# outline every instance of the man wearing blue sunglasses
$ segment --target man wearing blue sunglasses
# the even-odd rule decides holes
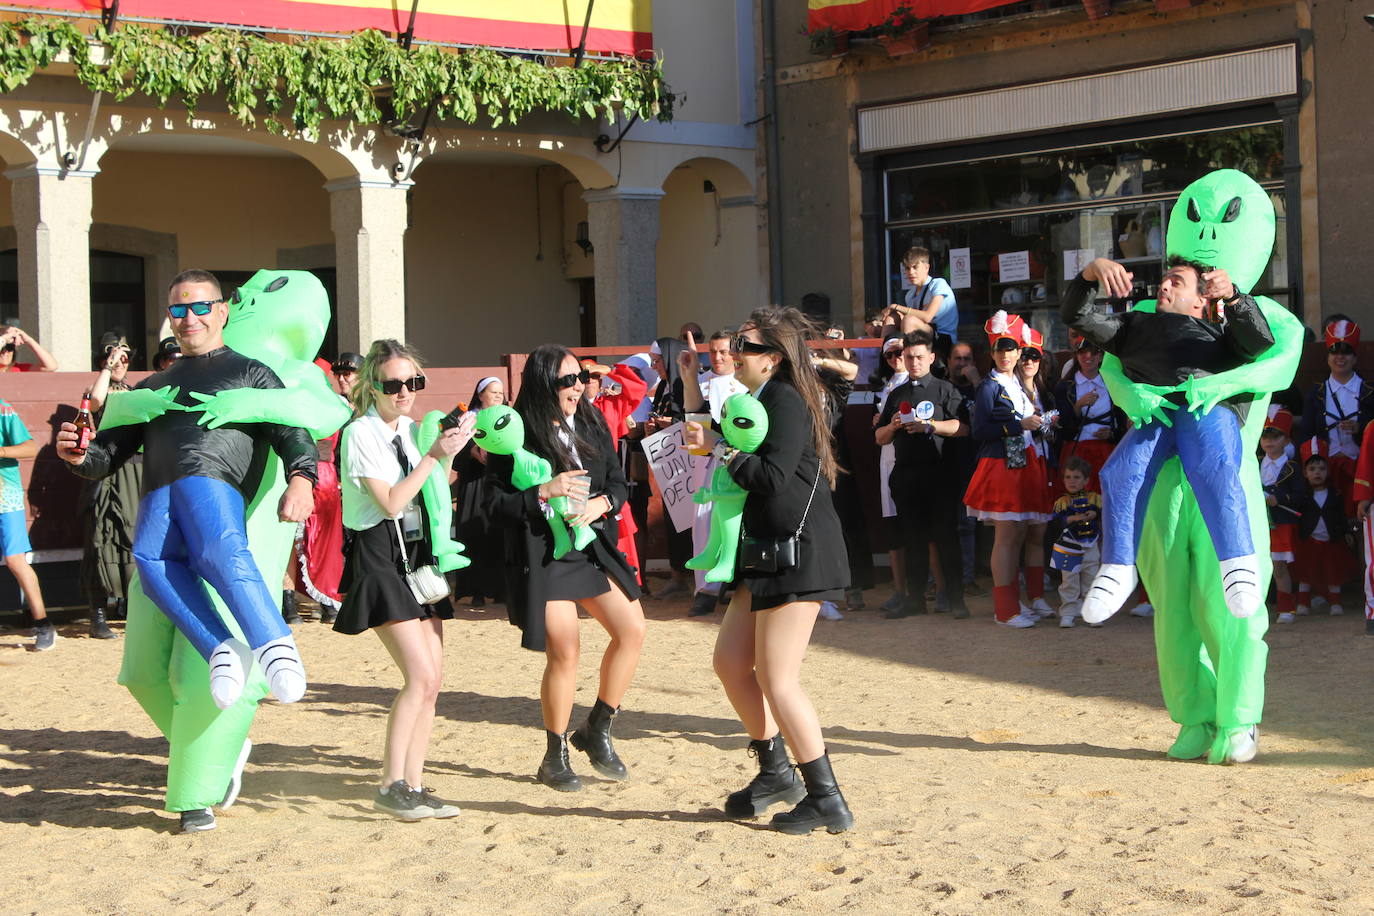
[[[83,452],[74,425],[64,422],[57,438],[58,453],[80,476],[96,480],[109,475],[142,447],[145,452],[143,490],[132,549],[145,592],[209,662],[211,695],[221,710],[232,706],[243,690],[255,658],[262,667],[273,694],[284,703],[300,699],[306,687],[305,670],[277,602],[249,552],[245,523],[245,500],[257,492],[269,446],[280,458],[289,482],[277,510],[282,522],[302,522],[312,513],[317,451],[309,434],[301,428],[265,422],[204,425],[195,394],[206,395],[237,389],[282,389],[283,383],[270,368],[225,346],[223,332],[230,312],[215,276],[204,270],[187,270],[175,277],[168,294],[168,318],[183,357],[137,386],[152,391],[170,387],[175,403],[148,421],[102,430]],[[201,580],[214,587],[242,629],[245,642],[233,637],[212,606]]]

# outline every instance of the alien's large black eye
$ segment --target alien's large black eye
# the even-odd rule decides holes
[[[511,414],[507,413],[497,419],[493,425],[494,431],[499,431],[504,429],[509,425],[513,418]]]
[[[477,439],[485,438],[487,435],[486,431],[479,428],[474,430],[473,437]]]
[[[1242,199],[1238,196],[1232,198],[1228,203],[1224,214],[1221,221],[1227,223],[1234,221],[1239,217],[1242,206]]]
[[[1201,221],[1200,213],[1198,211],[1195,199],[1190,198],[1188,202],[1187,211],[1187,216],[1190,221],[1197,222]]]
[[[743,429],[751,429],[756,425],[754,421],[747,417],[737,417],[730,420],[736,428]]]
[[[275,292],[285,287],[288,283],[290,278],[285,276],[274,279],[265,289],[265,292]]]

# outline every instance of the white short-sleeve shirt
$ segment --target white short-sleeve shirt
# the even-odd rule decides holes
[[[418,465],[422,457],[414,441],[412,429],[415,422],[406,416],[399,417],[394,431],[380,417],[374,408],[345,427],[342,439],[341,465],[343,516],[345,527],[359,531],[369,529],[391,517],[385,514],[364,482],[366,478],[381,480],[392,487],[405,477],[393,444],[398,435],[412,469]]]

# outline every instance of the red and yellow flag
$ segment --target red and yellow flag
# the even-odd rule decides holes
[[[419,0],[415,23],[415,37],[420,40],[535,50],[566,50],[576,48],[580,42],[589,0]],[[410,19],[411,0],[120,0],[120,16],[219,24],[239,27],[333,33],[347,33],[371,28],[394,33],[405,32]],[[652,0],[595,0],[586,46],[589,51],[635,54],[652,50]],[[6,0],[12,6],[54,11],[89,11],[102,8],[102,0]]]
[[[1012,3],[1018,0],[808,0],[808,31],[817,31],[828,27],[837,31],[855,31],[878,25],[887,20],[899,8],[905,6],[919,19],[933,19],[941,17],[962,15]]]

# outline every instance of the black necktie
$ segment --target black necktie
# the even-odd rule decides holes
[[[393,446],[403,473],[403,477],[408,475],[412,472],[412,467],[404,449],[401,437],[398,434],[393,440]]]

